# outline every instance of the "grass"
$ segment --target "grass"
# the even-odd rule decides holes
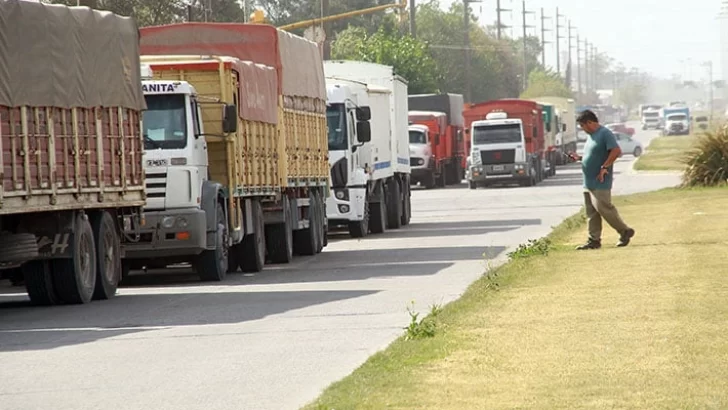
[[[602,250],[579,252],[572,249],[586,237],[583,215],[575,215],[550,234],[546,251],[543,242],[531,244],[540,251],[523,249],[512,254],[512,261],[472,284],[463,297],[437,311],[437,332],[431,337],[406,341],[404,336],[366,362],[351,375],[329,387],[317,401],[308,405],[306,409],[383,409],[588,408],[728,408],[728,339],[725,326],[728,315],[728,284],[725,264],[728,189],[667,190],[618,198],[616,202],[624,218],[638,232],[629,248],[614,248],[618,236],[606,228]]]
[[[681,171],[685,169],[685,164],[681,161],[684,156],[693,146],[696,140],[695,136],[691,135],[689,136],[666,136],[658,137],[651,141],[644,154],[638,158],[634,166],[635,170],[652,171],[668,171],[670,170]]]

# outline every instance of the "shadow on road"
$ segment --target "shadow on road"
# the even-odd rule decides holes
[[[18,309],[14,303],[8,307],[0,302],[0,352],[42,350],[91,342],[105,338],[181,326],[240,323],[311,306],[371,295],[378,292],[373,290],[339,291],[303,291],[184,293],[168,294],[124,295],[108,301],[96,302],[89,306],[78,305],[25,309]]]

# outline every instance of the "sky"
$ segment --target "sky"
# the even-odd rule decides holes
[[[719,78],[721,73],[719,49],[720,27],[717,15],[720,10],[720,0],[601,0],[594,1],[575,0],[526,0],[526,9],[537,13],[527,17],[527,25],[535,25],[528,34],[540,36],[540,8],[544,8],[546,16],[555,16],[557,6],[565,24],[567,19],[576,27],[574,33],[594,44],[600,52],[604,52],[627,67],[636,67],[660,77],[668,78],[674,74],[681,75],[688,79],[699,80],[707,77],[707,69],[701,64],[707,61],[714,61],[714,78]],[[503,23],[515,27],[515,36],[520,37],[522,31],[521,0],[501,0],[501,8],[514,10],[502,14]],[[493,24],[496,19],[496,0],[484,0],[478,3],[471,3],[472,10],[484,23]],[[556,52],[553,44],[546,44],[547,65],[556,66]],[[440,0],[441,7],[447,9],[453,0]],[[551,31],[546,33],[547,41],[553,41],[555,33]],[[546,20],[546,27],[553,30],[554,19]],[[567,42],[564,38],[560,49],[566,50]]]

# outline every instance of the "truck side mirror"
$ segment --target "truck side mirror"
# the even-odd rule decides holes
[[[237,106],[233,104],[225,104],[223,109],[223,113],[222,126],[223,133],[233,133],[237,131],[238,119],[238,113]]]
[[[356,110],[356,115],[358,120],[361,121],[369,121],[371,118],[371,114],[370,107],[357,107]]]
[[[367,121],[358,121],[357,124],[357,138],[358,142],[362,143],[371,142],[371,132],[370,123]]]
[[[470,130],[471,129],[467,128],[464,130],[465,134],[470,134]]]

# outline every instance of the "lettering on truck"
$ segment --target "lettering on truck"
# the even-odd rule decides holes
[[[147,93],[154,92],[169,92],[173,93],[176,92],[177,84],[171,83],[143,83],[142,86],[143,92]]]

